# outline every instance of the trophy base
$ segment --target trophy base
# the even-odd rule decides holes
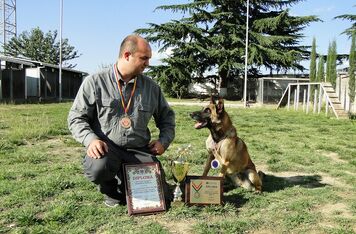
[[[174,208],[183,207],[185,204],[185,202],[181,201],[175,201],[171,202],[171,207]]]
[[[183,194],[181,188],[180,190],[180,185],[178,182],[174,190],[173,195],[173,202],[177,202],[182,201],[182,196]]]

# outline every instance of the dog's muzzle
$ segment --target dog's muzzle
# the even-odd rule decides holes
[[[200,129],[206,127],[208,123],[203,117],[202,119],[202,112],[198,111],[196,112],[190,113],[190,117],[196,121],[195,125],[193,126],[197,129]]]

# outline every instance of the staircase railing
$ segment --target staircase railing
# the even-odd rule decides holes
[[[314,86],[314,91],[313,112],[320,114],[322,105],[325,101],[325,113],[327,117],[329,110],[329,106],[332,110],[332,111],[336,118],[348,118],[348,114],[344,110],[335,92],[330,83],[325,83],[313,82],[311,83],[290,83],[284,92],[278,104],[277,109],[287,105],[287,108],[289,111],[292,101],[294,106],[294,110],[299,110],[300,99],[302,100],[303,109],[307,114],[310,109],[311,88]],[[301,99],[300,94],[303,90],[303,98]],[[293,94],[294,96],[293,100],[290,99]]]

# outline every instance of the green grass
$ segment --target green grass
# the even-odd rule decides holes
[[[224,205],[199,207],[195,206],[174,207],[162,214],[147,216],[128,217],[125,205],[112,209],[103,206],[101,193],[83,176],[81,161],[85,150],[71,138],[67,129],[66,117],[71,103],[39,105],[0,105],[0,233],[244,233],[249,232],[272,233],[356,233],[356,122],[349,120],[338,120],[312,114],[307,115],[299,112],[261,108],[238,109],[227,108],[240,137],[245,140],[252,158],[258,169],[262,169],[266,174],[262,194],[255,194],[226,183],[224,189]],[[168,181],[173,184],[171,172],[168,167],[168,159],[175,157],[179,147],[188,144],[193,145],[190,174],[201,175],[206,157],[205,140],[209,133],[207,129],[195,130],[188,114],[202,107],[175,106],[177,124],[176,137],[170,148],[160,159],[165,168]],[[151,125],[153,135],[157,137],[158,131]],[[216,175],[218,171],[211,171],[209,175]]]

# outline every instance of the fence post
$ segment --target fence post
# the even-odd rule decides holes
[[[297,98],[296,103],[296,110],[298,110],[299,102],[299,96],[300,90],[300,86],[301,85],[297,84],[297,91],[296,100]]]
[[[289,111],[290,105],[290,100],[291,90],[291,86],[292,85],[288,84],[288,104],[287,108]]]
[[[316,113],[317,105],[317,101],[318,91],[315,87],[314,94],[314,98],[313,109],[313,113]]]
[[[294,110],[298,109],[297,108],[297,87],[294,92]]]
[[[305,110],[305,106],[306,102],[305,104],[306,100],[306,89],[304,89],[303,92],[303,113]]]
[[[318,109],[318,113],[319,115],[321,111],[322,99],[323,95],[322,97],[322,86],[323,85],[319,84],[319,96]]]
[[[308,84],[307,89],[307,108],[306,106],[307,110],[306,108],[306,113],[309,113],[309,109],[310,95],[310,84]]]
[[[344,100],[343,104],[345,111],[349,111],[350,107],[349,109],[349,105],[347,105],[347,95],[348,97],[347,92],[347,86],[345,85]]]
[[[262,77],[261,86],[261,91],[262,95],[260,96],[262,96],[261,101],[263,106],[264,102],[264,80]]]

